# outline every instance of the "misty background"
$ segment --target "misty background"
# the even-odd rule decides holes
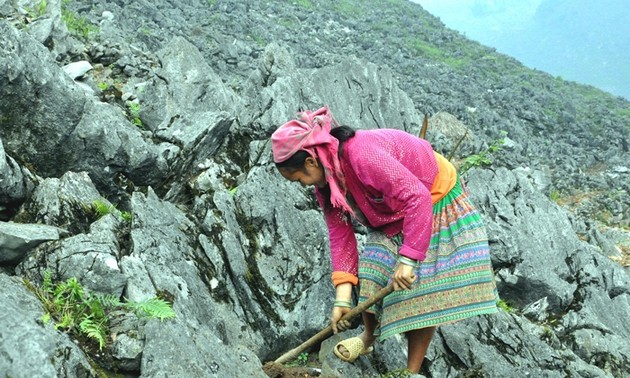
[[[630,100],[630,0],[602,0],[594,2],[587,0],[412,0],[437,17],[449,28],[459,31],[468,38],[494,48],[499,52],[515,58],[528,67],[538,69],[563,79],[591,85]]]

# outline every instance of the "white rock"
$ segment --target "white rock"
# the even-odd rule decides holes
[[[70,63],[63,67],[63,69],[73,80],[81,77],[93,68],[89,62],[85,61],[79,61],[77,62]]]
[[[105,21],[106,20],[110,21],[114,19],[114,14],[112,12],[108,11],[103,11],[102,13],[102,17]]]

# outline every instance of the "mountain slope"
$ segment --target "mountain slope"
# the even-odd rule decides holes
[[[626,37],[630,31],[630,17],[627,11],[627,3],[619,0],[609,0],[595,3],[586,1],[541,1],[531,2],[475,0],[462,2],[458,1],[439,2],[427,0],[418,0],[433,13],[443,19],[448,26],[520,60],[529,67],[535,68],[566,79],[592,85],[614,94],[630,99],[630,81],[626,79],[630,73],[627,63],[630,59]]]

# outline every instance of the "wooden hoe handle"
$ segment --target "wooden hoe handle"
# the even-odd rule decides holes
[[[291,361],[298,357],[301,353],[316,344],[328,338],[332,333],[332,325],[329,325],[300,345],[279,357],[273,362],[283,364]],[[361,303],[343,316],[340,320],[350,320],[352,319],[366,310],[371,306],[382,299],[393,291],[393,285],[391,284],[376,293],[365,301]]]

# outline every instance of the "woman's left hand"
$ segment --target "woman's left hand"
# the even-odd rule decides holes
[[[394,290],[407,290],[411,289],[411,285],[415,282],[417,277],[414,272],[415,269],[412,266],[403,264],[398,264],[393,276],[393,280]]]
[[[333,333],[337,335],[338,331],[344,331],[350,328],[351,324],[348,320],[341,320],[342,317],[347,313],[351,311],[351,308],[341,307],[333,307],[331,318],[331,325]]]

